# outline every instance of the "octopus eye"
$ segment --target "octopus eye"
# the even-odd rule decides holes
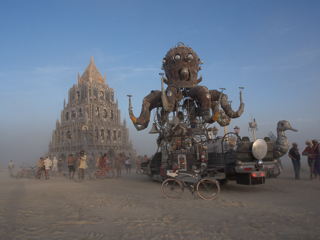
[[[165,58],[164,58],[162,62],[164,66],[165,64],[166,66],[167,60]]]
[[[193,60],[193,56],[190,52],[186,57],[186,60],[189,61]]]
[[[176,54],[174,57],[174,61],[179,61],[181,59],[181,55],[180,54]]]

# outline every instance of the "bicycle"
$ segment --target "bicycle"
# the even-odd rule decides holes
[[[17,178],[18,179],[23,177],[27,177],[29,173],[30,170],[27,169],[21,166],[19,167],[22,168],[20,172],[18,173]]]
[[[106,177],[107,178],[113,178],[114,176],[114,171],[112,166],[110,167],[106,165],[106,167],[104,168],[100,168],[100,170],[98,170],[94,171],[93,175],[93,179],[97,180],[98,179],[102,180],[103,179]]]
[[[194,170],[195,175],[184,173],[179,174],[184,176],[180,177],[177,169],[174,173],[172,170],[167,170],[167,175],[171,177],[165,180],[162,184],[161,188],[163,195],[167,198],[173,199],[177,199],[181,197],[182,193],[184,192],[184,188],[186,188],[190,191],[192,195],[197,192],[200,197],[205,200],[213,200],[217,198],[220,192],[220,187],[219,183],[216,179],[207,177],[198,180],[199,173],[203,170]],[[195,181],[189,186],[181,179],[185,177],[192,177]]]
[[[27,178],[31,179],[36,178],[38,170],[37,171],[37,167],[29,167],[30,169],[27,174]]]

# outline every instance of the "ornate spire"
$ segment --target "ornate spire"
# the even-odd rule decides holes
[[[91,82],[96,82],[101,84],[105,84],[105,78],[103,77],[102,76],[94,63],[93,56],[91,56],[91,59],[89,64],[85,71],[82,75],[80,79],[78,80],[78,84],[81,84],[82,82],[93,81]]]

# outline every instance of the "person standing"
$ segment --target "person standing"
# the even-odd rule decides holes
[[[52,177],[54,174],[54,172],[58,170],[58,161],[55,156],[54,159],[52,161],[53,164],[52,169]]]
[[[144,158],[143,162],[148,162],[149,161],[147,155],[145,155]]]
[[[314,155],[314,148],[312,144],[312,142],[311,140],[307,140],[305,143],[307,146],[303,152],[302,151],[302,155],[307,156],[308,156],[308,165],[310,169],[310,179],[313,179],[314,167],[315,158]]]
[[[58,173],[62,173],[62,171],[63,163],[61,158],[59,158],[58,165]]]
[[[108,160],[107,155],[105,152],[101,160],[100,165],[101,169],[105,169],[106,168],[106,164],[107,160]]]
[[[116,159],[117,169],[117,177],[121,177],[121,173],[122,161],[122,153],[119,153],[119,155]]]
[[[98,171],[100,169],[99,165],[100,167],[101,155],[99,154],[96,159],[96,167]]]
[[[141,173],[141,168],[140,163],[141,165],[141,159],[139,155],[136,160],[136,173]]]
[[[72,152],[69,157],[67,162],[68,164],[69,173],[69,177],[70,179],[73,178],[74,178],[75,170],[75,165],[74,167],[75,161],[75,159]],[[72,177],[71,176],[71,172],[73,172]]]
[[[37,164],[38,170],[38,172],[36,178],[40,180],[42,172],[44,169],[44,159],[43,157],[39,157],[41,158],[39,159]]]
[[[44,161],[45,171],[46,176],[46,180],[50,179],[49,178],[49,174],[50,168],[52,166],[52,162],[49,158],[48,156]]]
[[[295,174],[295,178],[296,180],[300,180],[300,165],[301,167],[300,160],[300,154],[298,148],[298,144],[295,142],[292,143],[292,147],[289,151],[288,156],[291,158],[294,169]]]
[[[80,156],[78,156],[78,163],[77,161],[78,167],[78,182],[82,181],[83,179],[84,181],[85,169],[88,167],[86,163],[86,158],[85,151],[83,150],[80,151]]]
[[[9,164],[8,162],[9,175],[12,175],[12,173],[14,166],[13,160],[10,160]]]
[[[314,178],[315,180],[319,180],[320,172],[320,147],[318,143],[318,140],[315,139],[313,140],[312,141],[314,149],[315,162],[314,163]]]
[[[127,173],[131,173],[131,160],[128,156],[125,162],[126,170]]]

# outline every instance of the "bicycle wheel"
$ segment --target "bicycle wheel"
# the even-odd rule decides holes
[[[24,173],[22,171],[18,173],[17,178],[18,179],[23,177]]]
[[[34,178],[35,176],[35,175],[33,171],[29,171],[27,174],[27,178],[30,179]]]
[[[95,170],[97,171],[94,171],[93,175],[93,179],[98,180],[96,179],[101,179],[101,171],[99,170]]]
[[[217,180],[208,178],[204,178],[200,180],[197,185],[197,190],[198,194],[202,199],[207,200],[213,200],[218,197],[218,196],[220,192],[220,186]]]
[[[108,170],[106,173],[106,178],[113,178],[114,176],[114,171],[112,170]]]
[[[181,182],[174,179],[166,179],[162,184],[161,190],[162,190],[163,195],[167,198],[173,199],[177,199],[180,198],[184,190],[183,186]]]

